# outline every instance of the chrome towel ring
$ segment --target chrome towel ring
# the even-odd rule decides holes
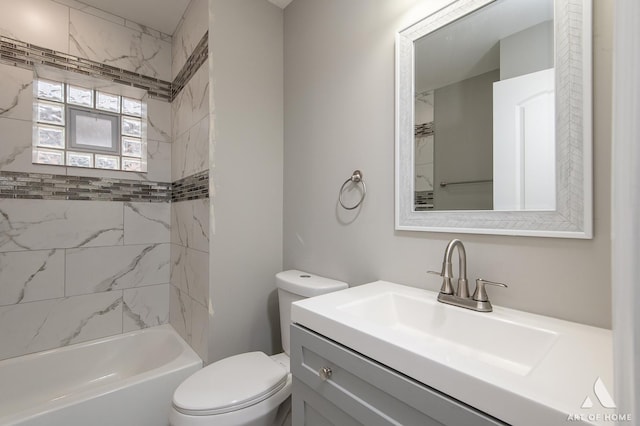
[[[362,172],[359,170],[355,170],[350,178],[345,181],[340,189],[339,196],[339,202],[342,207],[347,210],[352,210],[360,206],[364,199],[366,195],[366,186],[362,176]],[[346,206],[343,201],[342,198],[345,188],[349,183],[362,184],[362,195],[359,201],[355,205],[351,206]]]

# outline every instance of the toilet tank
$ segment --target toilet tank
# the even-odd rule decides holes
[[[348,288],[348,284],[344,282],[326,278],[296,270],[288,270],[276,274],[276,283],[278,290],[282,345],[285,353],[289,356],[290,342],[291,304],[295,301]]]

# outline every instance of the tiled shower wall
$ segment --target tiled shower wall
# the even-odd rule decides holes
[[[169,288],[169,203],[133,203],[94,201],[25,200],[0,200],[0,214],[3,218],[0,240],[0,274],[2,281],[0,288],[0,359],[11,357],[147,327],[167,323]]]
[[[170,323],[204,360],[208,361],[209,283],[209,200],[200,194],[192,199],[179,199],[171,204],[171,270]],[[208,60],[202,65],[173,101],[171,110],[172,128],[172,181],[189,181],[191,177],[208,176],[209,146],[209,85]],[[189,6],[173,37],[172,79],[176,77],[207,32],[209,11],[207,0],[193,0]]]
[[[171,231],[171,205],[167,202],[36,200],[0,198],[0,359],[57,347],[167,322],[169,315]],[[128,21],[79,4],[72,0],[16,0],[3,2],[0,17],[0,34],[12,38],[168,81],[172,80],[171,37]],[[171,168],[171,104],[160,100],[148,99],[148,122],[149,172],[141,174],[46,166],[31,164],[32,71],[0,64],[0,171],[43,173],[53,175],[84,176],[168,183],[172,181]]]

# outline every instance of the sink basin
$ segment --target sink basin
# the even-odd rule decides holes
[[[431,297],[416,295],[409,296],[395,291],[387,291],[364,299],[339,305],[336,309],[386,329],[398,338],[413,339],[420,339],[433,346],[441,346],[441,351],[453,356],[469,358],[525,376],[542,360],[556,340],[557,333],[545,329],[533,327],[488,314],[481,314],[461,308],[454,309],[440,304]]]
[[[491,313],[482,313],[437,302],[438,293],[382,281],[367,284],[295,302],[292,306],[291,322],[299,324],[424,384],[510,424],[532,426],[543,424],[565,424],[570,416],[581,415],[590,420],[579,424],[608,424],[593,414],[612,413],[600,407],[582,408],[586,397],[595,398],[593,391],[596,380],[602,380],[608,389],[612,389],[613,368],[611,331],[497,306]]]

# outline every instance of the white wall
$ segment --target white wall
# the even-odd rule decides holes
[[[510,283],[509,289],[492,291],[491,298],[496,304],[604,327],[611,326],[610,245],[610,124],[612,0],[594,0],[594,126],[595,238],[589,241],[542,238],[443,234],[394,231],[394,36],[396,31],[409,25],[422,13],[440,9],[446,2],[410,0],[383,2],[372,0],[296,0],[285,9],[285,47],[284,268],[295,268],[346,281],[353,285],[384,279],[433,290],[441,286],[437,277],[425,275],[426,270],[440,268],[444,249],[449,238],[460,237],[466,243],[469,275]],[[362,169],[369,192],[361,210],[349,213],[336,207],[339,187],[354,169]]]
[[[282,269],[283,79],[283,11],[266,0],[210,0],[209,51],[211,91],[210,185],[211,195],[210,292],[212,308],[209,337],[209,361],[251,350],[260,350],[270,353],[280,350],[275,274]]]
[[[637,77],[640,72],[640,28],[637,24],[640,20],[640,4],[633,0],[616,1],[615,22],[615,49],[614,74],[615,82],[614,93],[613,150],[613,227],[612,272],[614,310],[613,315],[614,340],[615,398],[620,414],[630,414],[636,423],[640,412],[640,334],[640,291],[638,287],[640,244],[640,220],[638,216],[640,209],[640,150],[640,124],[637,119],[640,112],[640,84]]]

